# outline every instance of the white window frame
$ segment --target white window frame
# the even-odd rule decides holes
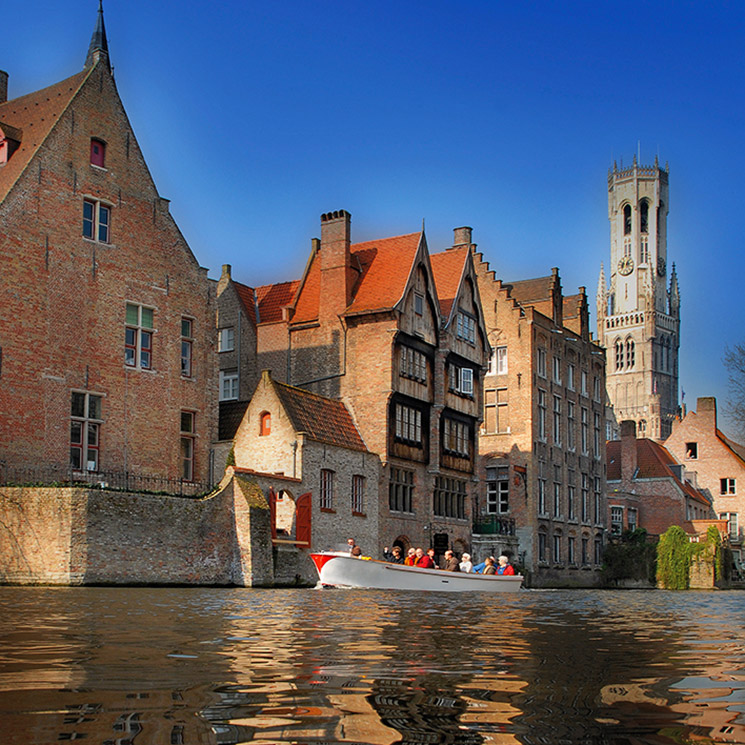
[[[141,304],[127,302],[125,308],[125,366],[146,370],[154,369],[153,360],[154,354],[155,326],[154,321],[155,309]],[[136,309],[136,320],[131,317],[130,309]],[[145,345],[145,340],[149,340],[149,346]]]
[[[239,374],[237,370],[220,371],[219,376],[219,401],[223,401],[238,400],[239,396]]]
[[[508,370],[508,350],[507,346],[500,346],[496,348],[496,374],[500,375],[507,374]]]
[[[476,323],[474,317],[462,311],[459,311],[457,317],[457,329],[456,334],[457,338],[463,340],[472,345],[475,344],[475,331]]]
[[[724,478],[720,478],[720,496],[732,496],[737,494],[736,487],[736,478],[731,478],[726,477]]]
[[[99,243],[110,244],[112,205],[97,199],[89,197],[84,197],[83,222],[83,227],[82,234],[85,239],[94,241]],[[86,205],[90,205],[92,214],[90,216],[86,215]],[[86,227],[90,226],[89,232]],[[90,232],[90,236],[85,233]],[[101,218],[105,215],[105,219]]]
[[[225,352],[234,351],[235,347],[235,329],[232,327],[225,327],[218,330],[218,352]]]
[[[486,468],[486,510],[487,514],[509,514],[509,466],[497,466]]]
[[[539,347],[536,351],[536,370],[538,375],[543,378],[546,378],[547,371],[546,367],[547,361],[547,353],[545,348]]]
[[[70,465],[76,471],[98,472],[100,463],[101,426],[103,422],[101,411],[104,395],[87,391],[72,390],[71,395],[70,438]],[[73,449],[80,452],[80,463],[77,467],[73,465],[72,454]],[[76,413],[75,396],[79,397],[78,402],[82,402],[82,414]],[[73,440],[73,433],[79,429],[79,440]]]

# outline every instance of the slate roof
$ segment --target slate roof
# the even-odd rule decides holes
[[[678,465],[673,457],[666,448],[654,441],[644,438],[637,438],[636,442],[637,456],[637,469],[633,479],[672,479],[685,494],[708,507],[711,503],[705,496],[688,482],[679,478],[671,467]],[[607,481],[621,481],[621,456],[622,444],[620,440],[608,441],[606,452],[607,460]]]
[[[430,256],[430,260],[435,280],[436,288],[442,314],[445,318],[449,318],[462,280],[466,260],[470,252],[470,246],[463,246],[450,249]]]
[[[349,449],[369,452],[344,402],[331,399],[276,381],[272,381],[275,391],[295,430],[305,432],[309,438],[315,441]]]
[[[219,403],[218,440],[233,440],[244,415],[249,403],[248,401],[224,401]]]
[[[551,296],[550,292],[553,278],[550,274],[549,276],[524,280],[507,282],[502,283],[503,287],[509,289],[511,297],[522,304],[533,304],[543,301],[550,301]]]
[[[0,202],[3,201],[30,161],[65,111],[94,67],[90,68],[51,86],[43,89],[0,104],[0,122],[21,131],[22,138],[20,146],[0,170]]]

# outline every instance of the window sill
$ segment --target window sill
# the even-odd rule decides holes
[[[321,507],[320,510],[322,513],[335,514],[336,514],[336,510],[329,508],[325,507]]]
[[[98,164],[90,163],[91,168],[104,172],[108,172],[108,170],[106,167],[97,165]]]
[[[353,516],[358,517],[366,518],[366,513],[362,512],[354,511],[353,509],[352,514]]]

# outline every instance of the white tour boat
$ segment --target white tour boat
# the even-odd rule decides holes
[[[519,590],[523,579],[522,575],[486,575],[474,573],[457,572],[409,566],[353,556],[345,552],[327,552],[323,551],[310,554],[319,574],[321,586],[337,587],[437,591],[454,592],[473,591],[492,592],[515,592]]]

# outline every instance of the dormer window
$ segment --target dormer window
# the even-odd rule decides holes
[[[0,123],[0,167],[5,165],[20,145],[21,137],[21,130],[5,124]]]
[[[105,152],[106,146],[104,142],[95,138],[91,138],[90,161],[91,165],[97,166],[103,168],[105,167]]]

